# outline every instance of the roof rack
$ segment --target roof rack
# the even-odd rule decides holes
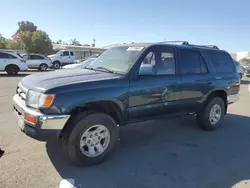
[[[182,45],[188,45],[190,44],[186,41],[165,41],[161,42],[158,43],[164,43],[177,44],[175,43],[179,44],[178,43]]]
[[[213,48],[219,50],[218,46],[214,45],[199,45],[189,44],[189,42],[185,41],[162,41],[164,42],[160,42],[158,43],[163,43],[168,44],[166,43],[175,44],[188,45],[189,46],[198,47]]]
[[[199,45],[189,44],[185,44],[183,45],[187,45],[195,47],[199,47],[212,48],[219,50],[218,46],[214,45]]]

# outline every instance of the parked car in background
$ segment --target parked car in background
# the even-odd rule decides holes
[[[75,52],[67,50],[61,50],[55,54],[47,56],[52,60],[53,67],[54,69],[58,69],[62,66],[69,64],[73,64],[75,60]]]
[[[18,74],[19,71],[24,71],[28,69],[28,67],[26,63],[26,60],[18,53],[11,51],[0,50],[0,71],[6,71],[9,75],[13,75]]]
[[[99,57],[100,54],[93,54],[83,59],[81,59],[75,60],[75,63],[79,63],[91,58],[95,58]]]
[[[40,54],[36,54],[30,53],[31,54],[24,55],[22,56],[26,59],[26,63],[28,66],[28,68],[42,70],[40,71],[45,71],[49,68],[52,68],[52,63],[51,59],[45,56]]]
[[[250,76],[250,57],[246,57],[240,60],[239,61],[239,62],[243,68],[243,70],[246,76]]]
[[[77,63],[63,66],[62,68],[65,69],[80,68],[86,67],[87,66],[96,60],[96,58],[91,58],[84,60],[80,61]]]
[[[244,74],[244,72],[243,68],[238,61],[233,60],[237,70],[240,80],[241,80]]]
[[[62,138],[62,144],[70,159],[77,165],[91,165],[104,161],[114,150],[119,138],[119,127],[132,123],[163,118],[170,118],[184,116],[188,114],[194,114],[198,124],[203,130],[212,130],[217,128],[223,123],[222,119],[227,113],[228,105],[235,102],[239,99],[240,85],[237,72],[232,59],[228,52],[221,50],[215,47],[192,45],[186,42],[181,45],[172,45],[165,42],[153,44],[137,44],[125,45],[108,49],[90,65],[82,69],[72,69],[65,71],[57,71],[44,74],[26,76],[19,82],[13,100],[13,107],[20,130],[35,139],[46,141],[57,138]]]

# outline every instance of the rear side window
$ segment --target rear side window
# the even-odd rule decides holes
[[[30,55],[30,59],[34,59],[32,60],[37,59],[44,59],[44,57],[37,55]]]
[[[217,73],[227,73],[234,72],[235,68],[233,61],[229,54],[225,53],[226,52],[216,51],[205,51],[204,54],[206,58],[214,68]]]
[[[17,57],[13,55],[9,54],[8,54],[10,59],[17,59]]]
[[[0,53],[0,59],[8,59],[9,58],[9,54],[1,52]]]
[[[181,74],[193,74],[206,73],[207,71],[206,63],[205,62],[199,52],[192,50],[180,50],[179,53],[180,71]]]
[[[70,55],[73,56],[74,56],[74,52],[70,51]]]

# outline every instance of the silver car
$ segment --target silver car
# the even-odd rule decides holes
[[[239,62],[243,68],[244,73],[246,76],[250,76],[250,57],[246,57],[246,58],[241,59]]]
[[[22,56],[26,59],[26,63],[28,66],[28,68],[41,70],[42,71],[46,71],[47,69],[52,67],[53,66],[52,63],[51,59],[43,55],[39,54],[26,54],[28,55],[24,55]]]

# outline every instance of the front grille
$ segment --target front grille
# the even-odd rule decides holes
[[[28,89],[24,88],[21,84],[18,84],[16,92],[19,96],[21,99],[25,101],[26,100],[27,90]]]

